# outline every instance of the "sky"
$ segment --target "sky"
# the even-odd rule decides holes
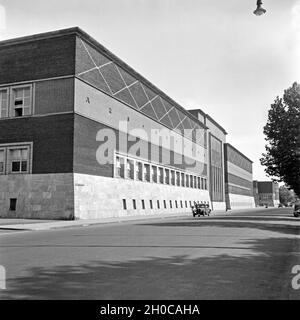
[[[265,174],[259,160],[265,149],[263,127],[267,121],[268,110],[277,96],[281,96],[295,81],[300,82],[300,0],[263,0],[263,7],[267,10],[267,14],[257,17],[253,13],[256,7],[256,0],[95,0],[53,0],[49,1],[33,0],[0,0],[0,40],[76,26],[81,28],[186,109],[201,108],[223,126],[228,133],[226,140],[238,149],[253,161],[253,179],[270,180]]]

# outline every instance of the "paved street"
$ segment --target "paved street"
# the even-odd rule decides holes
[[[0,290],[1,298],[36,299],[300,299],[300,290],[292,290],[291,283],[292,277],[291,270],[294,265],[300,265],[300,220],[293,217],[291,209],[277,209],[271,209],[236,212],[202,218],[183,217],[179,218],[156,219],[54,230],[0,233],[0,264],[5,266],[7,274],[7,290]]]

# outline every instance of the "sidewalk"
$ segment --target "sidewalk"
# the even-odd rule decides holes
[[[161,214],[149,215],[133,216],[115,217],[109,218],[93,219],[71,220],[55,220],[21,219],[6,219],[0,218],[0,230],[10,230],[37,231],[73,227],[78,227],[94,225],[103,224],[119,223],[123,222],[144,220],[155,219],[176,218],[185,217],[192,217],[192,213],[170,213],[168,214]],[[250,208],[252,209],[228,210],[230,211],[218,210],[212,211],[210,217],[219,216],[229,216],[231,212],[241,212],[241,213],[255,210],[256,211],[265,211],[265,208]]]
[[[120,222],[135,221],[153,219],[177,218],[186,216],[190,218],[191,214],[183,213],[172,213],[168,214],[135,216],[128,216],[112,218],[93,219],[71,220],[43,220],[21,219],[0,219],[0,230],[18,230],[37,231],[55,229],[61,228],[76,227],[95,225],[99,224],[122,223]]]

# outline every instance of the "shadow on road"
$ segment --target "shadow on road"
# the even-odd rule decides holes
[[[293,261],[287,262],[291,258],[287,253],[291,246],[299,249],[296,239],[281,237],[247,241],[243,242],[251,247],[251,253],[240,255],[236,252],[229,254],[221,254],[211,257],[203,257],[192,259],[187,255],[172,255],[168,250],[165,258],[152,256],[139,260],[132,260],[109,263],[101,261],[92,261],[82,265],[67,265],[50,268],[30,268],[28,277],[21,277],[8,281],[7,289],[1,298],[8,299],[286,299],[290,298],[299,299],[295,291],[290,287],[291,279],[290,270],[286,270],[287,266],[293,265]],[[286,251],[286,257],[282,259],[276,259],[276,254],[283,256]]]
[[[256,218],[251,221],[253,219],[243,219],[235,217],[231,217],[219,219],[219,216],[217,221],[214,217],[214,219],[206,218],[191,218],[190,220],[178,221],[172,221],[156,223],[147,223],[148,226],[163,227],[187,227],[198,228],[209,227],[232,228],[252,228],[267,231],[271,231],[289,235],[300,235],[300,225],[291,225],[289,224],[285,225],[284,223],[276,224],[270,222],[264,223],[257,223],[260,221]],[[270,221],[278,221],[273,219]]]

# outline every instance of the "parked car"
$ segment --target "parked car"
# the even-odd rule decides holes
[[[298,204],[297,202],[294,206],[294,213],[293,211],[294,217],[299,217],[300,213],[300,201]]]
[[[209,206],[209,204],[205,204],[205,210],[207,215],[209,216],[211,212],[211,210]]]
[[[198,216],[198,217],[208,215],[207,212],[206,204],[201,203],[197,202],[199,203],[194,202],[194,206],[190,207],[192,208],[193,217]]]

